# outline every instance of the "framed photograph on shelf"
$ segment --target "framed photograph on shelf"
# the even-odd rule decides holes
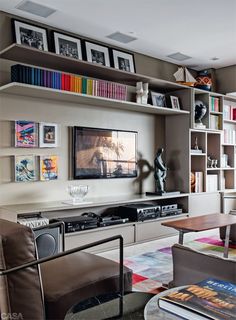
[[[38,146],[38,125],[36,122],[24,120],[16,120],[15,123],[15,147],[33,148]]]
[[[47,33],[46,29],[29,24],[17,20],[13,20],[15,35],[16,43],[19,44],[35,48],[44,51],[48,51]]]
[[[60,33],[54,32],[54,38],[55,52],[58,54],[72,58],[80,60],[82,60],[81,40],[77,38],[76,38],[66,35]]]
[[[56,155],[42,155],[44,156],[40,156],[40,180],[42,181],[57,180],[58,178],[58,156]]]
[[[151,101],[153,106],[163,107],[167,107],[166,103],[166,99],[165,94],[155,92],[151,91],[150,93],[151,97]]]
[[[59,143],[58,140],[58,124],[52,123],[48,123],[42,122],[40,123],[39,124],[39,147],[46,148],[52,148],[57,147]]]
[[[86,41],[85,42],[85,49],[86,53],[87,61],[90,62],[96,63],[105,66],[110,67],[109,49],[107,47],[90,42]]]
[[[36,171],[35,156],[33,155],[18,155],[20,156],[15,156],[15,181],[18,182],[26,182],[35,181],[36,179]]]
[[[112,50],[112,55],[114,64],[114,68],[125,71],[135,73],[134,55],[129,53],[124,52],[113,49]]]
[[[176,109],[180,110],[180,107],[179,98],[175,96],[170,96],[171,106],[172,109]]]

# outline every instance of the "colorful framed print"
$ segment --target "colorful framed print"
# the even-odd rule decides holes
[[[165,94],[155,92],[151,91],[151,96],[152,104],[153,106],[162,107],[167,107],[166,103],[166,99]]]
[[[124,71],[135,73],[134,56],[133,54],[128,53],[112,49],[112,53],[114,65],[114,68]]]
[[[58,145],[58,125],[54,123],[46,123],[42,122],[40,123],[39,124],[39,147],[45,148],[46,147],[50,148],[57,147]]]
[[[72,58],[80,60],[82,60],[81,40],[80,39],[65,35],[60,33],[54,32],[54,36],[55,52],[58,54]]]
[[[26,182],[35,181],[36,179],[36,175],[35,156],[33,155],[24,155],[20,156],[15,156],[15,181],[18,182]]]
[[[40,180],[42,181],[57,180],[58,178],[58,156],[56,155],[43,155],[45,156],[40,156]]]
[[[85,42],[85,49],[86,53],[87,61],[105,66],[110,67],[109,49],[107,47],[90,42],[86,41]]]
[[[174,109],[180,110],[180,106],[179,99],[177,96],[170,96],[171,103],[171,107]]]
[[[38,49],[44,51],[48,51],[47,33],[46,29],[29,24],[17,20],[13,20],[14,26],[16,43]]]
[[[38,146],[37,140],[37,129],[38,127],[36,122],[24,120],[16,120],[15,123],[15,147],[33,148]]]

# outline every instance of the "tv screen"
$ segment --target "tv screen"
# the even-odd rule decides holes
[[[112,178],[133,177],[137,177],[136,154],[137,132],[95,128],[81,127],[73,127],[73,178],[76,179],[103,178]]]

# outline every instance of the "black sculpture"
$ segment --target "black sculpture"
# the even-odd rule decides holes
[[[156,156],[154,162],[154,169],[155,187],[156,193],[161,195],[161,194],[165,193],[164,187],[164,183],[166,178],[167,173],[167,169],[164,164],[162,159],[162,155],[164,150],[163,148],[159,148],[157,151]]]
[[[207,107],[206,106],[202,101],[198,100],[196,100],[195,103],[195,124],[199,126],[204,126],[202,122],[202,119],[205,115],[207,111]]]

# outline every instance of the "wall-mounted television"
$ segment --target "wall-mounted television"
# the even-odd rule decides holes
[[[73,131],[73,179],[114,178],[137,177],[137,161],[136,156],[137,146],[137,132],[131,131],[126,131],[110,129],[106,129],[83,127],[74,126]]]

